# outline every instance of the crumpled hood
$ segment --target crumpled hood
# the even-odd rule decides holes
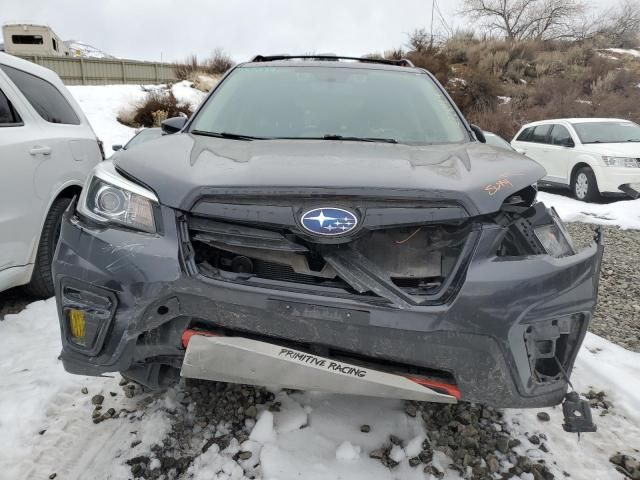
[[[463,204],[471,215],[490,213],[498,210],[506,197],[542,178],[547,173],[538,163],[519,154],[475,142],[451,145],[413,146],[394,144],[313,140],[296,140],[240,141],[199,136],[181,132],[149,142],[122,153],[115,161],[117,168],[155,191],[161,204],[187,211],[201,195],[232,193],[236,196],[244,193],[266,197],[278,193],[297,195],[313,189],[316,194],[337,195],[353,194],[385,198],[419,198],[423,200],[452,200]]]

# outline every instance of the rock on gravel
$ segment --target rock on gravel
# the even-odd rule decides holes
[[[543,421],[541,422],[546,422],[550,421],[550,415],[546,412],[538,412],[537,415],[538,420]]]
[[[268,411],[268,406],[273,404],[274,394],[261,387],[192,380],[188,380],[175,387],[175,401],[170,402],[172,406],[165,410],[171,419],[172,427],[170,434],[159,443],[151,447],[151,455],[137,455],[127,460],[133,479],[143,478],[147,480],[166,480],[170,478],[191,478],[188,472],[195,460],[202,455],[212,453],[222,455],[229,468],[235,471],[231,478],[241,478],[243,473],[248,478],[260,477],[259,464],[251,461],[254,454],[243,447],[253,430],[251,426],[259,410],[265,410],[257,422],[265,422],[270,419],[272,426],[265,425],[265,435],[273,431],[273,414]],[[122,386],[125,392],[135,383],[132,382]],[[161,398],[164,394],[159,393],[150,396],[149,399]]]
[[[591,331],[629,350],[640,352],[640,230],[623,230],[617,227],[605,226],[604,230],[605,236],[605,246],[604,259],[601,272],[598,305],[590,326]],[[592,242],[595,225],[580,223],[569,223],[567,227],[574,240],[575,247],[581,248]]]
[[[640,480],[640,461],[637,459],[629,455],[618,453],[610,457],[610,462],[615,465],[617,470],[622,473],[627,477],[632,480]]]
[[[481,480],[524,478],[528,475],[535,479],[545,480],[553,478],[543,458],[537,456],[535,461],[518,454],[514,449],[520,445],[520,441],[511,437],[507,423],[503,419],[503,413],[499,410],[463,402],[453,405],[407,402],[405,411],[411,417],[414,412],[423,419],[426,435],[412,439],[404,439],[392,435],[385,444],[369,452],[369,457],[378,460],[387,468],[394,468],[402,462],[407,462],[411,467],[415,468],[422,464],[423,472],[440,479],[443,475],[434,455],[435,450],[444,454],[453,461],[448,467],[459,472],[463,478],[471,478]]]

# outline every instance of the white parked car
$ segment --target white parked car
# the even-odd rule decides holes
[[[540,182],[570,187],[576,199],[589,202],[598,200],[601,195],[628,193],[633,191],[633,184],[637,191],[640,180],[640,126],[630,121],[619,119],[595,118],[572,118],[540,121],[524,125],[512,140],[511,145],[519,152],[539,162],[547,170],[547,176]]]
[[[51,262],[59,234],[62,215],[74,196],[79,194],[87,176],[94,166],[103,159],[102,147],[79,106],[56,74],[49,70],[18,58],[0,52],[0,291],[19,285],[27,285],[30,292],[39,297],[53,296],[53,284],[51,274]]]

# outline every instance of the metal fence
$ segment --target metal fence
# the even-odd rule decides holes
[[[175,74],[173,64],[113,59],[52,56],[22,56],[20,57],[50,69],[57,73],[66,85],[95,85],[118,84],[156,84],[172,82],[178,80]]]

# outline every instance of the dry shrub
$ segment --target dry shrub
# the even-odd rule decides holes
[[[168,118],[168,112],[163,110],[159,110],[155,112],[152,112],[153,123],[153,127],[160,127],[163,121],[164,121]]]
[[[443,55],[446,55],[450,63],[455,64],[465,64],[469,62],[468,54],[469,46],[480,42],[475,36],[474,32],[464,31],[458,31],[443,43],[442,48]]]
[[[565,70],[566,62],[566,57],[564,53],[559,51],[554,51],[550,52],[540,52],[535,60],[535,68],[537,77],[551,76],[559,74]]]
[[[586,66],[591,59],[595,56],[595,50],[590,46],[582,44],[577,44],[572,46],[567,50],[565,54],[565,58],[566,62],[570,65],[577,65]]]
[[[203,62],[203,69],[205,73],[216,75],[221,75],[233,67],[235,63],[227,53],[222,49],[216,48],[212,55]]]
[[[488,72],[498,77],[503,75],[510,60],[509,52],[501,49],[500,51],[490,52],[478,62],[477,69]]]
[[[609,72],[618,68],[619,68],[619,64],[611,59],[603,57],[599,55],[595,55],[588,60],[587,65],[591,73],[587,79],[592,82],[598,78],[603,77]]]
[[[174,73],[179,80],[188,80],[200,74],[214,75],[218,76],[223,74],[236,64],[229,55],[222,49],[216,48],[211,56],[206,59],[201,63],[197,59],[196,55],[190,55],[185,60],[174,65]]]
[[[131,108],[125,109],[118,114],[118,121],[124,124],[135,128],[159,126],[163,120],[183,114],[189,116],[193,113],[192,108],[189,104],[180,104],[170,90],[155,90],[148,93],[145,98],[136,104]]]
[[[404,58],[405,58],[405,52],[400,48],[395,49],[389,50],[384,52],[384,54],[383,58],[394,60],[400,60]]]
[[[494,109],[498,102],[497,96],[501,94],[500,85],[495,77],[488,72],[472,69],[467,69],[464,74],[463,78],[464,82],[459,82],[449,83],[448,90],[455,102],[464,114],[468,115],[475,112],[487,109]]]
[[[591,93],[594,95],[599,95],[605,93],[612,92],[614,88],[614,81],[616,77],[616,72],[610,71],[603,76],[596,79],[591,85]]]
[[[449,61],[445,55],[439,51],[438,47],[431,46],[427,46],[419,50],[415,50],[407,53],[406,56],[416,67],[423,68],[432,73],[441,83],[446,84],[450,71]]]
[[[510,141],[521,125],[520,120],[515,116],[513,111],[509,104],[502,105],[495,109],[484,108],[471,113],[468,117],[469,121],[480,126],[483,130],[494,133],[509,141]]]
[[[196,55],[190,55],[182,62],[174,64],[174,72],[178,80],[187,80],[195,73],[201,70]]]

